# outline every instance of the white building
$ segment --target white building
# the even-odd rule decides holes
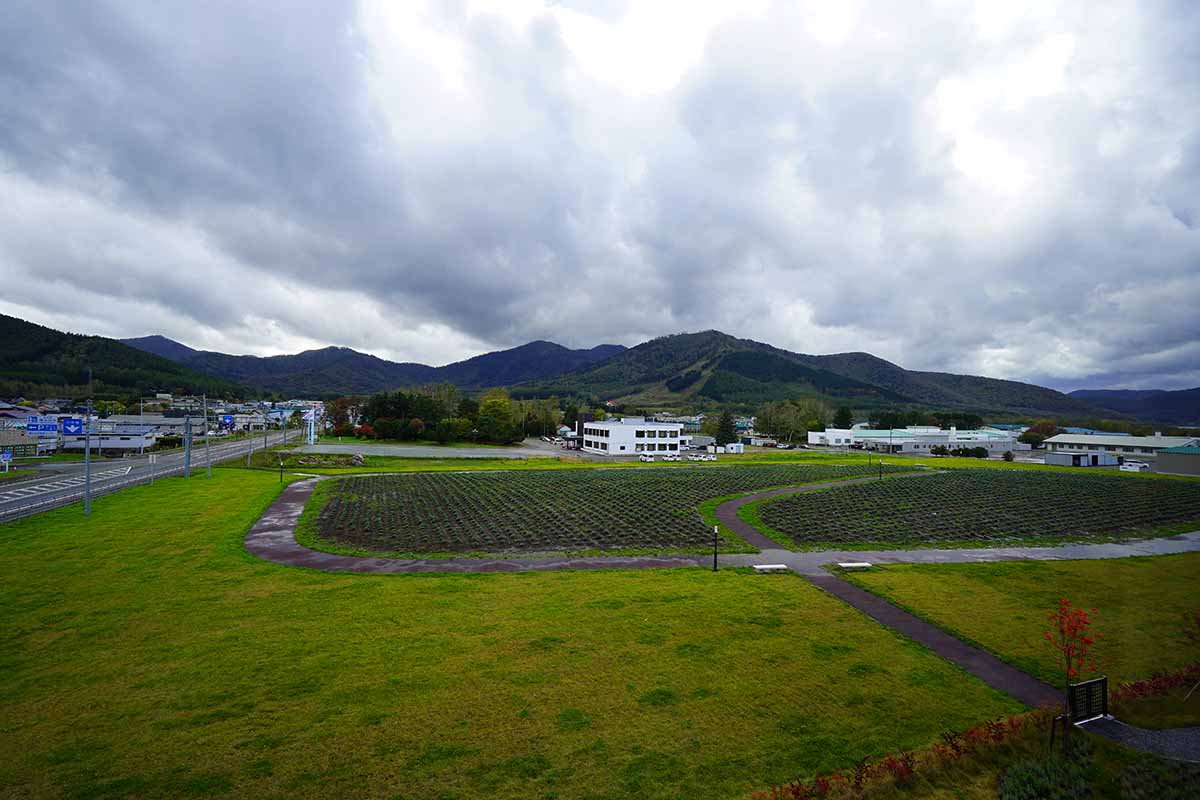
[[[581,423],[582,451],[601,455],[632,455],[645,452],[678,453],[682,442],[682,424],[647,421],[644,417],[623,417],[625,418]]]
[[[929,426],[909,426],[903,429],[876,430],[857,426],[850,429],[840,429],[828,428],[824,431],[809,431],[808,444],[820,446],[859,446],[865,449],[894,453],[929,454],[934,446],[941,446],[949,449],[985,447],[991,455],[1001,455],[1007,451],[1029,450],[1030,446],[1020,442],[1009,432],[990,429],[960,431],[955,426],[947,430]]]
[[[156,440],[155,429],[151,426],[132,423],[111,422],[107,420],[92,421],[92,430],[90,440],[90,448],[96,452],[119,450],[124,451],[142,450],[153,446]],[[87,443],[85,434],[63,434],[63,446],[64,450],[83,451]]]
[[[1143,436],[1088,434],[1061,434],[1048,438],[1045,442],[1046,450],[1045,463],[1068,466],[1101,466],[1117,464],[1124,460],[1135,460],[1153,463],[1160,451],[1168,448],[1193,446],[1200,443],[1200,437],[1160,436]]]

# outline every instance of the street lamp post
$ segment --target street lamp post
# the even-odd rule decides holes
[[[184,435],[185,439],[184,443],[185,451],[185,463],[184,478],[190,478],[191,462],[192,431],[191,428],[191,417],[187,416],[185,419]]]
[[[86,408],[86,412],[84,421],[85,431],[85,515],[90,515],[91,497],[91,475],[90,452],[91,410],[91,398],[89,397]],[[90,382],[90,367],[89,369],[89,384]]]
[[[204,429],[205,451],[207,477],[212,478],[212,472],[211,457],[209,443],[209,427],[207,409],[206,394],[202,397],[204,420]]]

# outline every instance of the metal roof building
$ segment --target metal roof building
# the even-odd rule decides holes
[[[1163,449],[1159,452],[1156,464],[1156,471],[1165,474],[1200,476],[1200,446],[1182,446]]]
[[[1086,435],[1080,434],[1060,434],[1045,440],[1047,450],[1046,463],[1073,466],[1095,466],[1116,463],[1126,459],[1152,461],[1156,460],[1159,454],[1166,449],[1193,446],[1200,443],[1200,438],[1172,436],[1133,436],[1109,434]]]

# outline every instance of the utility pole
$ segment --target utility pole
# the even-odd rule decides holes
[[[85,516],[90,515],[91,497],[91,475],[90,452],[91,410],[91,398],[89,397],[87,402],[85,420],[84,418],[85,432]],[[89,386],[91,381],[90,375],[92,370],[89,367]]]
[[[204,438],[207,477],[212,478],[212,472],[211,457],[209,445],[209,425],[208,421],[206,395],[202,396],[204,420]]]
[[[185,465],[184,477],[190,479],[192,434],[191,429],[191,416],[185,417],[185,429],[184,433],[185,439]]]

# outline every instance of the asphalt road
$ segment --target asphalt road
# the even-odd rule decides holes
[[[49,462],[36,466],[38,477],[0,483],[0,523],[81,501],[85,492],[85,464],[81,461]],[[186,453],[179,450],[157,455],[155,463],[151,464],[149,456],[94,460],[91,466],[91,489],[93,498],[162,477],[184,474]],[[251,449],[257,451],[263,449],[263,436],[227,442],[211,442],[210,455],[213,463],[244,455]],[[192,475],[205,470],[204,445],[201,440],[193,445],[191,457]],[[283,434],[274,431],[267,436],[269,447],[283,443]],[[299,431],[290,431],[288,436],[291,441],[302,435]]]
[[[350,455],[358,453],[365,455],[428,458],[529,458],[580,455],[579,451],[568,451],[558,446],[543,442],[539,439],[528,439],[522,444],[510,446],[451,447],[432,445],[362,442],[351,439],[340,443],[326,436],[323,441],[314,445],[305,445],[295,448],[297,452],[321,454],[333,454]]]

